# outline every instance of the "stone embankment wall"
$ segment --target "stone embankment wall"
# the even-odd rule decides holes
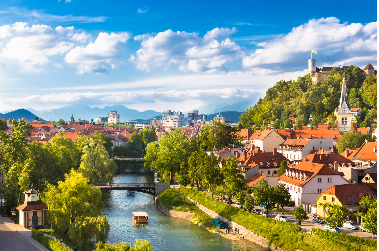
[[[206,213],[213,218],[217,218],[225,222],[228,227],[235,231],[236,229],[240,236],[245,239],[264,247],[268,247],[268,239],[265,238],[254,233],[250,230],[241,225],[221,216],[215,212],[207,208],[195,201],[188,197],[187,197],[190,201],[194,203],[199,209]],[[276,248],[274,244],[271,244],[270,249],[273,250],[283,251],[281,248],[277,247]]]
[[[170,210],[166,208],[159,203],[159,200],[156,200],[156,205],[160,211],[161,211],[165,214],[169,216],[170,216],[187,220],[190,220],[195,214],[195,213]]]

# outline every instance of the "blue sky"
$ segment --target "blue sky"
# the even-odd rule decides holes
[[[317,50],[317,66],[356,65],[363,68],[367,63],[377,66],[377,1],[370,1],[358,5],[356,1],[293,1],[289,2],[279,1],[147,1],[60,0],[42,1],[10,1],[0,1],[0,112],[23,108],[32,108],[36,110],[48,110],[74,104],[85,104],[98,107],[121,104],[141,111],[149,109],[160,111],[168,109],[186,111],[197,108],[203,113],[237,103],[255,102],[258,98],[264,96],[265,91],[281,79],[294,79],[305,74],[311,50]]]

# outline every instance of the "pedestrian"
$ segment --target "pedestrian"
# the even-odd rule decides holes
[[[74,251],[77,251],[77,249],[75,245]]]
[[[61,238],[60,243],[62,243],[62,239]]]

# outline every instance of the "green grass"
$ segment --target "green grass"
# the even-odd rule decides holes
[[[56,231],[53,227],[52,235],[56,237],[58,240],[62,239],[63,244],[64,243],[73,249],[74,249],[76,245],[65,235],[59,231]],[[48,234],[50,237],[51,231],[51,229],[50,228],[46,228],[44,229],[40,229],[37,231],[44,233],[44,234]],[[78,250],[82,250],[78,247],[77,248]]]
[[[252,231],[252,232],[268,239],[270,243],[274,243],[278,247],[280,247],[285,250],[291,250],[316,251],[337,250],[341,251],[346,250],[377,250],[372,246],[376,245],[376,240],[371,243],[357,241],[364,238],[355,239],[349,238],[338,238],[327,235],[311,235],[306,233],[302,233],[300,227],[291,223],[278,221],[253,214],[226,204],[211,198],[209,195],[205,195],[195,189],[188,189],[181,187],[179,193],[188,197],[198,202],[204,206],[214,211],[220,215],[233,221],[243,226]]]

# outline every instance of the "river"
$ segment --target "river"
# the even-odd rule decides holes
[[[127,196],[127,191],[109,191],[103,193],[103,200],[105,204],[105,209],[102,214],[107,216],[110,227],[110,231],[108,239],[108,243],[114,243],[127,242],[134,245],[135,239],[147,239],[153,247],[154,251],[162,250],[167,251],[191,251],[195,250],[199,251],[216,250],[268,250],[263,247],[245,240],[235,241],[230,240],[204,230],[188,221],[172,217],[167,216],[154,206],[154,196],[143,193],[137,192],[135,196]],[[145,171],[142,165],[126,169],[113,177],[113,183],[135,183],[139,182],[144,183],[154,182],[154,173]],[[137,211],[144,211],[148,213],[149,217],[149,223],[141,225],[133,225],[132,218],[132,212]]]

